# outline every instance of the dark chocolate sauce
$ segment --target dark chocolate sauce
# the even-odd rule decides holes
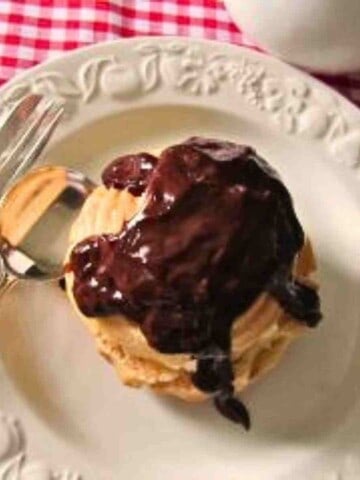
[[[315,326],[321,317],[317,292],[293,280],[291,270],[294,259],[304,242],[304,234],[295,214],[290,195],[274,170],[249,147],[221,141],[194,137],[183,143],[166,149],[158,160],[148,154],[130,155],[116,160],[104,171],[103,180],[107,187],[128,188],[135,196],[145,192],[147,200],[145,209],[132,219],[119,234],[92,237],[75,246],[71,256],[71,267],[75,275],[74,294],[79,307],[86,316],[103,316],[119,313],[124,314],[139,324],[150,345],[162,353],[191,353],[198,360],[193,382],[200,389],[214,394],[216,406],[221,413],[248,428],[251,424],[246,409],[233,395],[233,375],[230,357],[230,333],[233,320],[248,308],[265,289],[274,295],[287,311],[309,326]]]
[[[230,420],[236,423],[242,424],[245,429],[249,430],[251,426],[251,422],[248,410],[244,405],[239,399],[235,398],[232,390],[228,391],[224,390],[219,392],[214,398],[214,403],[218,411],[224,416]]]
[[[112,187],[120,190],[127,188],[133,195],[138,196],[142,194],[146,187],[149,178],[156,164],[157,160],[155,157],[147,153],[142,153],[134,155],[127,155],[116,159],[106,167],[102,175],[103,184],[108,188]]]
[[[58,280],[58,285],[61,290],[66,291],[66,285],[65,278],[63,277]]]

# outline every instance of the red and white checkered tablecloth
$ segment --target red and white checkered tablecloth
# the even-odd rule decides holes
[[[8,80],[17,73],[46,59],[60,54],[64,51],[73,49],[96,42],[139,35],[180,35],[201,38],[214,39],[257,48],[231,21],[222,2],[218,0],[0,0],[0,84]],[[360,74],[329,76],[322,75],[320,78],[337,89],[354,102],[360,105]]]

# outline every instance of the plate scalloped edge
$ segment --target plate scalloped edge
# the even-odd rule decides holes
[[[135,42],[132,46],[135,60],[126,62],[114,55],[95,56],[81,64],[75,73],[70,77],[58,70],[48,70],[16,82],[6,89],[3,98],[3,106],[9,105],[29,92],[54,95],[63,99],[67,107],[68,118],[72,116],[81,104],[85,104],[102,95],[123,101],[152,91],[166,85],[187,95],[217,95],[225,85],[277,124],[285,134],[302,136],[312,140],[317,139],[325,142],[334,160],[345,165],[353,170],[356,176],[360,179],[360,125],[349,121],[339,102],[339,95],[334,93],[328,88],[319,88],[306,82],[306,75],[281,77],[259,61],[250,59],[246,55],[240,56],[244,49],[239,48],[236,60],[227,55],[219,54],[209,54],[201,43],[192,44],[185,40],[164,38],[160,39],[149,39],[145,41]],[[253,54],[260,59],[261,55]]]
[[[165,86],[187,95],[204,96],[218,94],[225,86],[229,87],[245,101],[264,114],[279,127],[282,132],[289,135],[299,135],[309,139],[323,141],[334,159],[352,170],[360,180],[360,125],[349,120],[339,101],[340,96],[327,88],[322,89],[307,83],[305,75],[281,77],[261,63],[261,55],[254,54],[258,59],[249,59],[249,54],[241,56],[245,49],[237,48],[237,58],[220,54],[209,54],[200,42],[193,45],[187,40],[152,37],[146,40],[133,42],[134,60],[126,63],[115,55],[96,56],[80,64],[75,74],[69,76],[58,70],[47,69],[30,76],[26,73],[2,88],[2,104],[0,113],[29,92],[58,96],[65,102],[68,118],[75,114],[76,109],[102,95],[117,100],[127,100]],[[0,411],[0,480],[23,480],[39,478],[51,480],[80,480],[81,476],[77,473],[66,470],[59,472],[53,470],[44,463],[28,459],[24,432],[18,420]],[[355,478],[352,457],[347,455],[343,465],[325,475],[321,480],[346,480]],[[360,477],[360,466],[356,470],[356,478]],[[216,46],[222,43],[213,42]]]
[[[56,471],[52,469],[43,461],[34,461],[29,458],[26,449],[26,439],[24,431],[19,421],[15,418],[0,411],[0,480],[82,480],[83,477],[78,473],[67,469],[60,471]],[[335,470],[330,471],[324,475],[308,478],[316,480],[354,480],[360,478],[360,464],[357,458],[347,453],[341,466]]]

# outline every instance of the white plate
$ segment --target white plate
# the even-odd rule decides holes
[[[323,325],[296,344],[276,371],[243,395],[254,420],[250,434],[216,414],[211,406],[191,406],[120,386],[112,370],[97,356],[92,340],[71,311],[62,292],[55,285],[19,285],[1,305],[0,346],[0,480],[31,480],[62,479],[106,480],[118,479],[145,480],[355,480],[360,478],[360,340],[358,335],[360,314],[360,113],[350,103],[318,82],[273,59],[248,50],[218,43],[180,39],[140,38],[97,45],[70,54],[29,71],[1,90],[2,99],[9,101],[29,90],[51,91],[66,98],[69,118],[61,127],[44,161],[72,165],[94,176],[115,154],[146,149],[151,151],[194,134],[217,136],[251,144],[280,170],[295,199],[297,210],[315,245],[319,260],[324,317]]]

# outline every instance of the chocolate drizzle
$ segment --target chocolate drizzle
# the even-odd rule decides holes
[[[135,195],[146,194],[146,207],[129,222],[119,234],[92,237],[78,244],[73,250],[70,263],[75,276],[74,293],[79,308],[86,316],[103,316],[119,313],[124,314],[139,324],[150,345],[162,353],[191,353],[198,360],[193,382],[200,389],[214,394],[215,404],[220,412],[248,428],[251,424],[245,407],[233,397],[233,375],[230,357],[231,327],[235,318],[247,309],[264,290],[268,290],[290,314],[309,326],[315,326],[321,317],[317,292],[294,280],[291,275],[293,262],[304,241],[304,234],[295,214],[289,193],[274,170],[249,147],[221,141],[194,137],[183,143],[166,149],[158,160],[147,154],[131,155],[117,159],[104,171],[103,180],[107,187],[127,188]]]

